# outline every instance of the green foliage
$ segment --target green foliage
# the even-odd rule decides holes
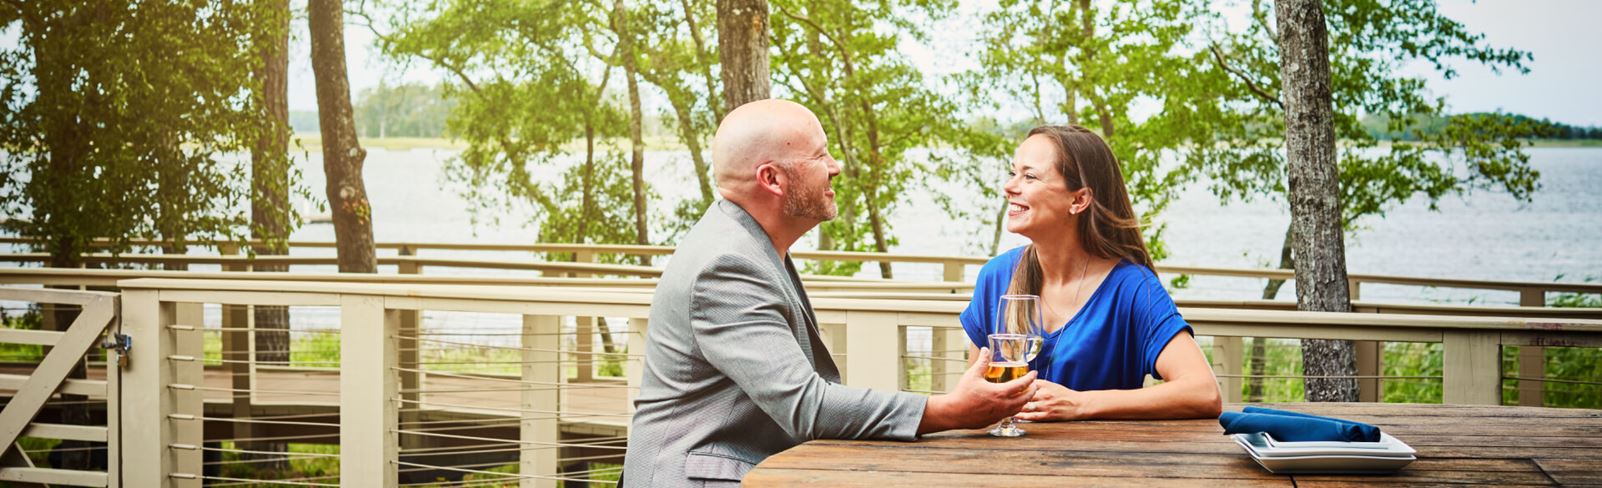
[[[394,86],[381,85],[363,90],[357,97],[353,115],[361,137],[444,137],[447,117],[455,104],[454,100],[446,97],[442,87],[411,83]]]
[[[840,210],[837,218],[820,226],[820,249],[885,252],[898,242],[889,219],[911,193],[921,191],[919,175],[929,172],[928,165],[912,151],[933,148],[950,135],[944,133],[957,125],[947,100],[927,87],[922,74],[896,49],[904,36],[916,38],[923,35],[925,26],[915,19],[933,19],[946,15],[954,7],[950,2],[932,1],[882,2],[864,5],[845,1],[772,1],[773,72],[777,86],[818,115],[830,142],[830,151],[842,165],[842,173],[833,184]],[[810,273],[850,274],[856,272],[861,263],[825,263],[809,269]]]
[[[0,342],[0,362],[36,362],[42,359],[44,355],[44,349],[42,345]],[[37,306],[30,306],[19,314],[0,310],[0,324],[6,328],[24,330],[38,330],[42,328],[42,316]]]
[[[1417,343],[1385,342],[1382,360],[1384,375],[1390,377],[1427,376],[1435,378],[1406,378],[1388,379],[1381,382],[1382,401],[1389,403],[1440,403],[1443,398],[1442,382],[1438,378],[1442,373],[1443,350],[1441,343]]]
[[[1136,213],[1147,222],[1160,213],[1193,175],[1184,168],[1163,167],[1162,159],[1208,135],[1201,127],[1226,121],[1231,116],[1214,100],[1225,79],[1204,68],[1198,54],[1182,55],[1189,35],[1199,28],[1194,22],[1209,5],[1166,0],[1096,4],[1086,1],[1065,2],[1008,0],[986,15],[979,59],[982,67],[955,78],[980,113],[1023,110],[1030,114],[1027,126],[1075,123],[1099,130],[1120,162]],[[1012,149],[1028,128],[1019,126],[1003,136],[1005,149],[982,151],[991,157],[980,164],[1006,165]],[[1154,225],[1143,229],[1154,258],[1160,259],[1168,254],[1161,238],[1164,226]],[[999,199],[1001,178],[970,179],[971,190]],[[1160,100],[1161,112],[1136,120],[1134,106],[1141,100]]]
[[[632,177],[627,154],[614,143],[634,121],[615,91],[625,82],[619,69],[630,55],[642,79],[661,90],[671,103],[680,141],[692,149],[702,196],[668,213],[647,216],[654,226],[678,232],[699,217],[712,195],[699,148],[714,128],[715,89],[710,79],[713,45],[687,37],[688,14],[700,16],[694,32],[704,35],[711,24],[710,1],[632,3],[622,13],[635,21],[620,23],[614,2],[442,2],[436,3],[386,2],[358,14],[379,37],[379,45],[388,56],[401,60],[424,60],[454,77],[444,85],[444,96],[455,101],[445,131],[468,144],[447,170],[453,180],[468,183],[470,200],[477,202],[472,219],[498,220],[501,210],[524,205],[532,206],[542,242],[635,243]],[[575,158],[568,145],[575,139],[584,141],[584,153]],[[637,49],[623,50],[624,41],[631,41]],[[658,198],[647,187],[646,201]]]
[[[1528,52],[1484,46],[1481,35],[1470,33],[1462,24],[1440,14],[1433,3],[1420,0],[1344,0],[1327,4],[1333,104],[1337,137],[1344,142],[1339,156],[1343,218],[1350,231],[1364,215],[1382,215],[1390,206],[1423,196],[1433,209],[1439,198],[1478,189],[1501,191],[1525,201],[1538,186],[1539,173],[1530,168],[1521,138],[1540,136],[1544,129],[1521,119],[1500,114],[1452,117],[1429,136],[1410,143],[1381,146],[1362,122],[1363,116],[1386,119],[1389,131],[1416,131],[1415,123],[1427,123],[1444,112],[1445,100],[1428,97],[1423,78],[1399,75],[1402,64],[1425,63],[1448,79],[1457,75],[1451,63],[1461,59],[1499,70],[1527,71]],[[1214,15],[1204,48],[1211,54],[1207,66],[1230,82],[1218,93],[1224,119],[1202,126],[1214,136],[1196,141],[1202,145],[1187,162],[1211,180],[1213,192],[1223,198],[1283,198],[1287,192],[1280,140],[1284,115],[1279,98],[1279,56],[1270,2],[1252,1],[1249,25],[1232,29]]]
[[[0,25],[17,34],[17,44],[0,49],[0,145],[7,153],[0,168],[0,213],[18,217],[7,222],[10,231],[40,239],[40,247],[54,255],[55,265],[74,265],[91,238],[112,238],[112,252],[128,251],[128,239],[161,237],[193,241],[232,239],[248,235],[249,225],[243,201],[249,198],[248,174],[218,160],[221,154],[245,151],[272,128],[257,95],[258,81],[251,75],[261,62],[250,41],[271,34],[269,18],[289,14],[272,9],[272,4],[228,1],[142,2],[136,9],[119,2],[29,1],[0,6]]]

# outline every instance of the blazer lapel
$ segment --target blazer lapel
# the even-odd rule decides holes
[[[787,295],[783,298],[790,302],[792,309],[797,311],[802,323],[791,325],[800,327],[794,329],[798,344],[814,366],[816,371],[826,380],[838,383],[840,379],[838,368],[822,341],[813,310],[806,296],[797,271],[788,255],[781,258],[777,253],[770,238],[757,222],[740,206],[727,200],[719,200],[717,204],[724,214],[736,221],[749,233],[752,240],[756,242],[774,269],[782,271],[788,278],[780,287]]]

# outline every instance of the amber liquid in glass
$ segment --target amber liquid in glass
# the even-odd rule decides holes
[[[1020,362],[1016,363],[991,363],[984,376],[986,380],[992,383],[1004,383],[1022,377],[1028,373],[1028,367],[1027,363]]]

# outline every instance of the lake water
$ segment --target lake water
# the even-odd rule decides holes
[[[1349,272],[1415,276],[1537,281],[1602,279],[1602,148],[1532,148],[1532,165],[1541,172],[1541,187],[1530,202],[1520,202],[1502,193],[1483,191],[1442,199],[1436,212],[1417,199],[1360,222],[1363,227],[1346,241]],[[365,174],[375,217],[374,234],[378,241],[471,242],[529,243],[538,240],[527,210],[498,211],[471,222],[471,203],[461,195],[463,188],[446,180],[443,167],[458,151],[448,149],[374,150],[369,155]],[[1222,203],[1198,183],[1185,189],[1158,222],[1166,223],[1171,265],[1275,267],[1289,214],[1285,203],[1270,201]],[[920,254],[976,254],[969,246],[991,234],[991,227],[950,221],[926,195],[910,195],[890,220],[901,242],[893,251]],[[681,152],[652,152],[647,154],[648,176],[666,201],[689,197],[695,192],[686,155]],[[1515,301],[1515,293],[1430,290],[1403,286],[1365,285],[1364,298]],[[1253,298],[1260,294],[1261,283],[1253,279],[1193,279],[1190,289],[1176,291],[1180,296]],[[323,192],[319,153],[312,153],[303,161],[306,184],[316,194]],[[938,267],[906,263],[894,269],[898,279],[938,279]],[[316,224],[298,229],[295,240],[332,240],[332,225]],[[1019,236],[1003,234],[1002,250],[1027,242]],[[877,276],[877,267],[865,266],[862,276]],[[804,249],[816,242],[810,236],[796,246]],[[1288,286],[1280,297],[1292,296]]]

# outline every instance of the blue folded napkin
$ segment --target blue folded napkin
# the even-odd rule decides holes
[[[1372,442],[1380,441],[1380,429],[1372,425],[1340,419],[1265,408],[1248,406],[1241,412],[1222,412],[1219,421],[1226,434],[1266,432],[1276,440],[1290,442],[1315,441]]]

